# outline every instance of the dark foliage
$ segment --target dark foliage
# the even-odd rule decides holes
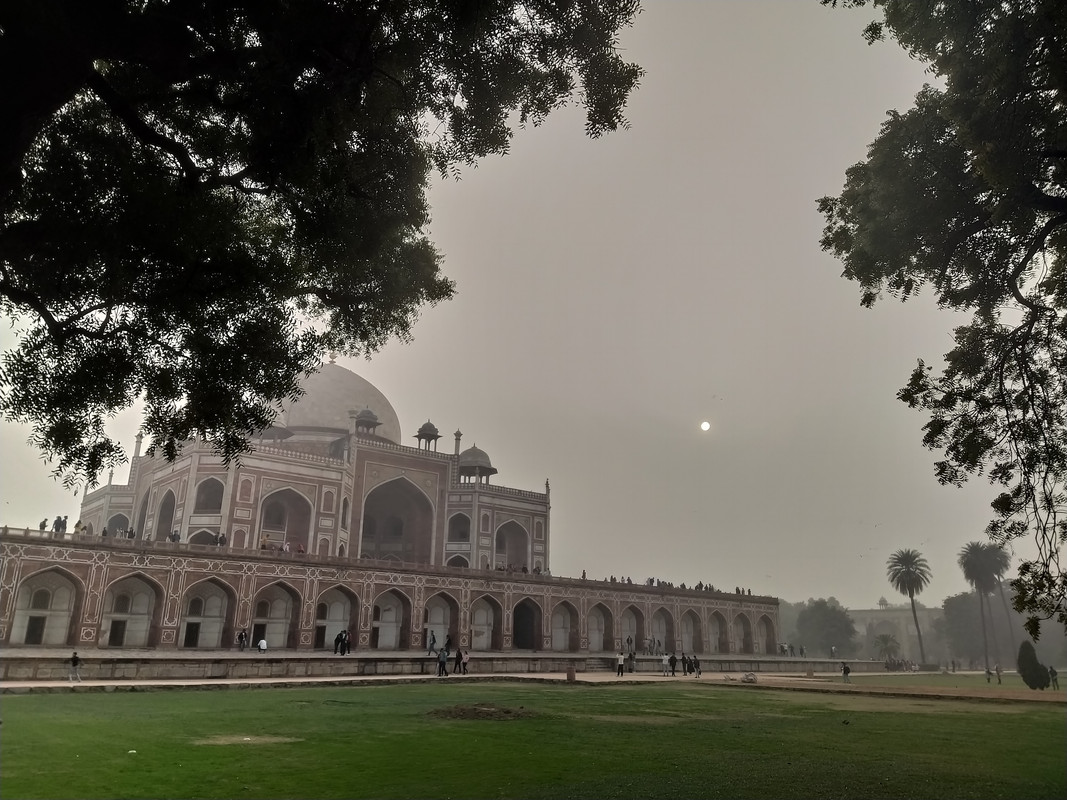
[[[1032,641],[1024,640],[1020,646],[1018,655],[1017,668],[1024,681],[1029,688],[1043,690],[1049,687],[1051,681],[1047,667],[1039,662]]]

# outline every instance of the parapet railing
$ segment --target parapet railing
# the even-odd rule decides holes
[[[385,559],[351,558],[329,554],[303,553],[247,548],[236,549],[229,545],[198,544],[112,536],[105,537],[59,534],[27,528],[11,529],[4,525],[0,532],[0,539],[27,540],[44,543],[103,546],[113,549],[192,554],[208,556],[265,560],[287,563],[303,563],[330,566],[335,568],[411,572],[429,574],[443,574],[511,581],[543,581],[575,586],[609,586],[630,591],[662,595],[669,593],[673,595],[682,594],[696,598],[712,596],[759,602],[767,602],[778,599],[771,596],[739,594],[729,591],[657,586],[647,584],[553,575],[516,570],[458,567]]]

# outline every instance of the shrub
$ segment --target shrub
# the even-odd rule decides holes
[[[1033,644],[1030,640],[1026,640],[1020,645],[1017,664],[1019,672],[1027,686],[1032,689],[1039,689],[1043,690],[1050,685],[1050,680],[1047,667],[1039,662]]]

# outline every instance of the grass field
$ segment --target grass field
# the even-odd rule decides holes
[[[347,798],[351,797],[448,798],[530,797],[537,798],[1062,798],[1067,797],[1067,727],[1061,705],[801,693],[694,684],[602,685],[445,683],[292,689],[42,694],[3,697],[2,793],[5,798]]]

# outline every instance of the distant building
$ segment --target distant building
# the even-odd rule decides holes
[[[848,611],[858,635],[856,640],[861,646],[860,657],[879,659],[879,653],[875,640],[878,635],[891,634],[901,646],[896,658],[920,663],[920,647],[910,604],[891,606],[882,599],[878,608]],[[944,616],[941,608],[916,607],[916,613],[921,627],[927,663],[937,663],[947,660],[949,656],[937,632],[938,628],[937,621]]]
[[[304,382],[305,395],[282,409],[274,425],[253,437],[254,451],[227,467],[206,442],[187,442],[175,462],[142,454],[138,438],[127,485],[109,484],[84,496],[80,517],[87,534],[57,541],[38,531],[4,536],[0,594],[0,643],[114,647],[229,648],[242,628],[253,642],[266,637],[270,648],[329,648],[338,631],[349,631],[355,646],[391,650],[422,650],[432,631],[439,646],[449,634],[457,646],[482,650],[618,651],[629,637],[637,650],[650,638],[677,652],[776,654],[779,603],[773,598],[550,577],[550,493],[499,486],[488,454],[477,446],[463,449],[459,430],[451,454],[438,451],[439,430],[428,420],[413,434],[414,446],[402,445],[402,428],[393,407],[381,392],[357,374],[331,362]]]

